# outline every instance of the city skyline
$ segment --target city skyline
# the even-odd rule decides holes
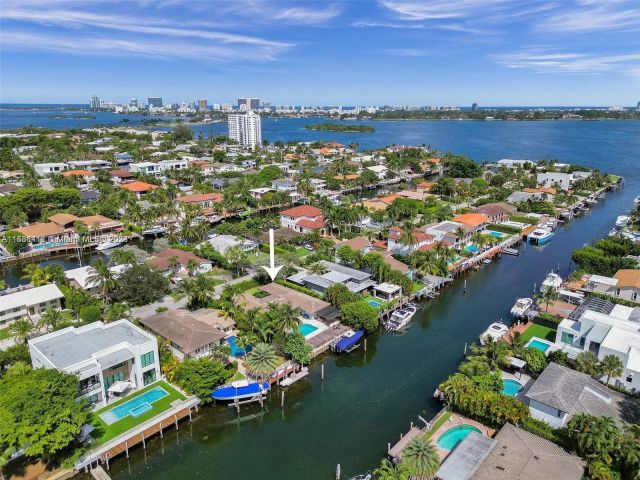
[[[363,2],[275,2],[264,0],[210,3],[201,1],[127,2],[127,16],[115,15],[124,2],[104,0],[95,2],[27,0],[6,0],[0,10],[2,50],[1,103],[85,103],[93,94],[118,103],[159,94],[168,102],[206,99],[210,102],[234,102],[243,92],[270,100],[273,105],[472,105],[510,106],[515,105],[635,105],[640,94],[640,50],[636,40],[640,27],[640,5],[629,0],[607,1],[577,0],[558,4],[542,1],[531,2],[523,9],[506,0],[473,0],[417,2],[394,0]]]

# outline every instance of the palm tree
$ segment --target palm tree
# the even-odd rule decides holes
[[[277,324],[279,332],[284,335],[292,331],[296,332],[301,323],[301,310],[298,308],[293,308],[290,304],[286,303],[287,304],[282,304],[277,307]]]
[[[193,259],[189,259],[186,266],[187,271],[189,276],[194,276],[196,273],[200,265]]]
[[[580,372],[585,373],[593,377],[599,374],[599,363],[598,359],[596,355],[590,352],[580,352],[576,357],[575,362],[575,366],[576,370]]]
[[[52,279],[51,273],[46,269],[40,268],[37,264],[33,263],[25,266],[23,270],[23,275],[21,279],[29,280],[31,284],[35,287],[42,286],[51,283]]]
[[[569,422],[567,426],[569,434],[575,445],[580,456],[592,460],[596,459],[610,465],[613,460],[612,455],[618,448],[620,437],[620,433],[613,419],[606,417],[598,417],[582,413],[578,413]]]
[[[180,282],[172,295],[174,299],[178,300],[187,297],[187,307],[192,310],[209,306],[213,299],[215,288],[214,282],[208,277],[200,273],[194,277],[185,279]]]
[[[429,440],[422,437],[416,437],[407,445],[402,454],[402,462],[407,464],[411,468],[412,472],[420,478],[431,478],[438,470],[440,462],[438,454],[436,450]]]
[[[277,368],[279,362],[275,350],[271,345],[264,343],[258,343],[253,348],[250,354],[247,355],[246,364],[248,370],[258,376],[266,376],[272,373]]]
[[[312,274],[319,275],[325,274],[327,270],[326,267],[321,263],[319,262],[315,262],[313,263],[307,267],[307,271]]]
[[[67,310],[61,310],[51,307],[44,312],[41,317],[39,321],[39,326],[44,327],[48,331],[52,331],[56,330],[65,325],[71,322],[72,318],[70,312]]]
[[[377,480],[411,480],[413,473],[410,467],[402,463],[395,465],[386,458],[381,461],[380,467],[373,472]]]
[[[94,272],[87,279],[88,284],[101,287],[102,295],[105,304],[109,304],[109,294],[117,288],[117,282],[107,264],[101,259],[97,259],[92,265]]]
[[[172,255],[168,260],[168,265],[173,275],[176,275],[178,271],[180,266],[180,262],[178,256],[176,255]]]
[[[9,328],[9,332],[11,333],[12,337],[16,342],[21,343],[26,343],[29,336],[34,330],[34,326],[31,322],[24,318],[20,318],[13,322]]]
[[[402,232],[400,238],[400,243],[409,247],[410,252],[413,246],[417,243],[417,238],[414,229],[413,223],[410,221],[404,221]]]
[[[109,306],[106,310],[103,315],[104,321],[111,322],[122,319],[132,320],[131,311],[125,303],[121,302],[116,302]]]
[[[545,312],[548,312],[549,305],[559,300],[560,296],[559,292],[553,288],[545,288],[540,294],[536,295],[536,299],[542,304],[545,304]]]
[[[609,385],[611,377],[618,377],[622,375],[624,370],[624,366],[621,360],[615,355],[607,355],[599,362],[599,369],[601,373],[607,376],[606,384]]]
[[[457,227],[454,232],[460,243],[464,238],[465,238],[467,234],[466,230],[462,227]]]
[[[495,340],[491,337],[486,336],[484,345],[471,344],[472,357],[478,360],[485,361],[493,370],[497,370],[508,365],[507,357],[509,356],[510,352],[509,345],[502,339]]]

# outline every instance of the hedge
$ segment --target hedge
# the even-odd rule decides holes
[[[278,279],[274,281],[276,283],[304,294],[317,298],[321,299],[323,297],[319,293],[307,288],[303,287],[291,282],[286,280]]]
[[[487,229],[503,233],[512,234],[519,234],[521,233],[521,229],[507,225],[499,224],[492,223],[487,226]]]

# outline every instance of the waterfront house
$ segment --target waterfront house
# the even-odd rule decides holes
[[[413,231],[414,241],[410,244],[403,243],[404,231],[399,227],[393,226],[390,227],[387,242],[387,250],[404,256],[408,255],[414,251],[419,249],[423,246],[433,244],[436,240],[436,235],[426,232],[423,227],[414,229]]]
[[[268,192],[272,192],[276,191],[272,188],[266,187],[258,187],[260,188],[249,189],[249,194],[254,198],[258,200],[261,200]]]
[[[7,196],[8,196],[14,193],[19,190],[20,190],[20,186],[13,184],[0,184],[0,197]]]
[[[265,311],[270,303],[285,304],[289,304],[294,308],[300,309],[302,319],[307,320],[314,320],[321,315],[321,311],[331,306],[329,303],[312,296],[305,294],[284,286],[277,283],[269,283],[258,288],[259,294],[250,290],[238,296],[235,301],[237,305],[244,309],[259,308]]]
[[[214,213],[214,204],[220,204],[224,199],[224,194],[213,192],[211,193],[198,193],[181,196],[176,199],[177,204],[184,208],[188,205],[194,205],[199,207],[204,215],[210,215]]]
[[[386,302],[390,302],[400,297],[402,293],[402,288],[398,285],[393,284],[386,282],[373,286],[374,296]]]
[[[351,291],[355,293],[363,293],[371,289],[377,283],[371,279],[371,274],[332,262],[322,260],[318,263],[324,268],[325,273],[319,274],[311,274],[304,270],[288,277],[287,280],[319,293],[323,293],[328,288],[336,284],[343,284]]]
[[[116,185],[120,185],[120,184],[128,181],[132,181],[135,177],[129,170],[123,169],[113,169],[110,173],[112,183]]]
[[[37,323],[42,313],[49,308],[61,309],[61,302],[64,296],[56,284],[48,284],[43,286],[35,287],[28,285],[6,290],[0,291],[0,328],[4,328],[10,325],[15,321],[21,318],[28,318],[33,324]]]
[[[588,275],[586,279],[586,283],[582,289],[586,292],[594,292],[628,301],[640,303],[640,270],[634,269],[619,269],[613,277],[606,277],[598,275]]]
[[[490,218],[482,214],[476,213],[467,213],[458,215],[453,218],[452,221],[457,223],[462,224],[466,227],[467,234],[480,231],[484,229],[490,222]]]
[[[410,270],[408,265],[394,258],[392,252],[386,251],[387,246],[385,241],[384,250],[380,250],[376,245],[376,242],[372,242],[364,237],[360,236],[354,238],[338,242],[337,246],[348,246],[356,251],[360,251],[363,253],[373,252],[381,256],[386,264],[393,270],[399,271],[404,274],[409,274]]]
[[[73,269],[67,270],[64,273],[69,282],[70,286],[83,290],[92,295],[97,295],[101,293],[101,281],[92,280],[92,277],[96,275],[97,272],[93,266],[84,266]],[[116,279],[131,267],[127,264],[122,265],[116,265],[109,268],[111,275]]]
[[[188,266],[192,261],[197,267],[195,273],[205,273],[211,270],[212,264],[210,260],[204,259],[199,257],[192,252],[173,248],[167,248],[156,253],[150,258],[149,263],[152,267],[168,276],[170,275],[174,276],[183,277],[188,275]],[[172,258],[175,258],[176,265],[174,267]]]
[[[445,459],[434,477],[439,480],[548,480],[552,479],[573,480],[580,480],[584,473],[584,462],[578,457],[567,452],[557,445],[532,433],[507,423],[501,429],[493,439],[473,431],[466,436]]]
[[[517,208],[514,206],[504,202],[499,202],[495,203],[489,203],[481,206],[474,209],[474,212],[488,217],[491,222],[498,222],[507,221],[511,216],[517,212]]]
[[[546,194],[539,192],[531,192],[517,191],[512,193],[507,197],[506,202],[513,205],[532,199],[542,199]]]
[[[447,246],[453,246],[465,240],[470,234],[473,229],[471,226],[465,224],[447,220],[442,222],[427,225],[422,228],[426,233],[435,236],[435,242],[441,242]],[[458,232],[459,228],[465,232],[462,237]]]
[[[372,166],[366,167],[367,170],[371,171],[377,175],[380,180],[385,179],[388,171],[387,167],[383,165],[376,165]]]
[[[125,183],[120,187],[131,192],[135,194],[139,200],[144,194],[148,193],[153,190],[160,188],[159,186],[140,181],[133,181],[135,182]]]
[[[301,233],[310,233],[316,231],[323,235],[325,231],[324,215],[321,209],[308,205],[300,205],[280,212],[280,222],[282,227],[291,229]]]
[[[53,368],[78,376],[79,386],[79,399],[85,399],[91,406],[100,407],[106,405],[109,399],[129,390],[136,390],[155,381],[161,377],[157,341],[155,337],[125,319],[107,324],[96,322],[79,327],[69,327],[29,340],[28,344],[33,368]]]
[[[223,255],[231,248],[235,247],[239,247],[246,252],[255,252],[258,248],[258,243],[248,239],[244,239],[231,235],[220,235],[216,234],[203,243],[208,243],[219,253]]]
[[[557,186],[563,190],[570,190],[577,179],[572,173],[550,172],[537,173],[537,184],[546,187],[555,187]]]
[[[563,428],[575,414],[582,413],[611,418],[617,422],[637,422],[640,417],[640,402],[632,397],[612,390],[608,388],[588,375],[552,362],[545,369],[525,393],[532,417],[546,422],[555,428]]]
[[[624,368],[621,376],[612,379],[617,386],[633,391],[640,391],[640,308],[614,304],[610,302],[596,298],[591,298],[584,303],[567,318],[562,320],[556,330],[555,347],[566,351],[571,358],[575,358],[578,354],[584,351],[589,351],[601,359],[608,355],[615,355],[621,360]]]
[[[179,310],[170,310],[140,319],[140,324],[147,330],[154,334],[167,340],[173,354],[181,360],[188,358],[198,358],[211,355],[213,349],[223,344],[226,336],[224,332],[210,323],[201,320],[193,313],[181,309]]]

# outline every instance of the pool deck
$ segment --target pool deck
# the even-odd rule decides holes
[[[503,380],[508,380],[506,379],[514,380],[521,384],[524,388],[514,397],[528,405],[525,394],[529,389],[536,381],[531,377],[525,373],[512,372],[506,371],[500,371]]]

